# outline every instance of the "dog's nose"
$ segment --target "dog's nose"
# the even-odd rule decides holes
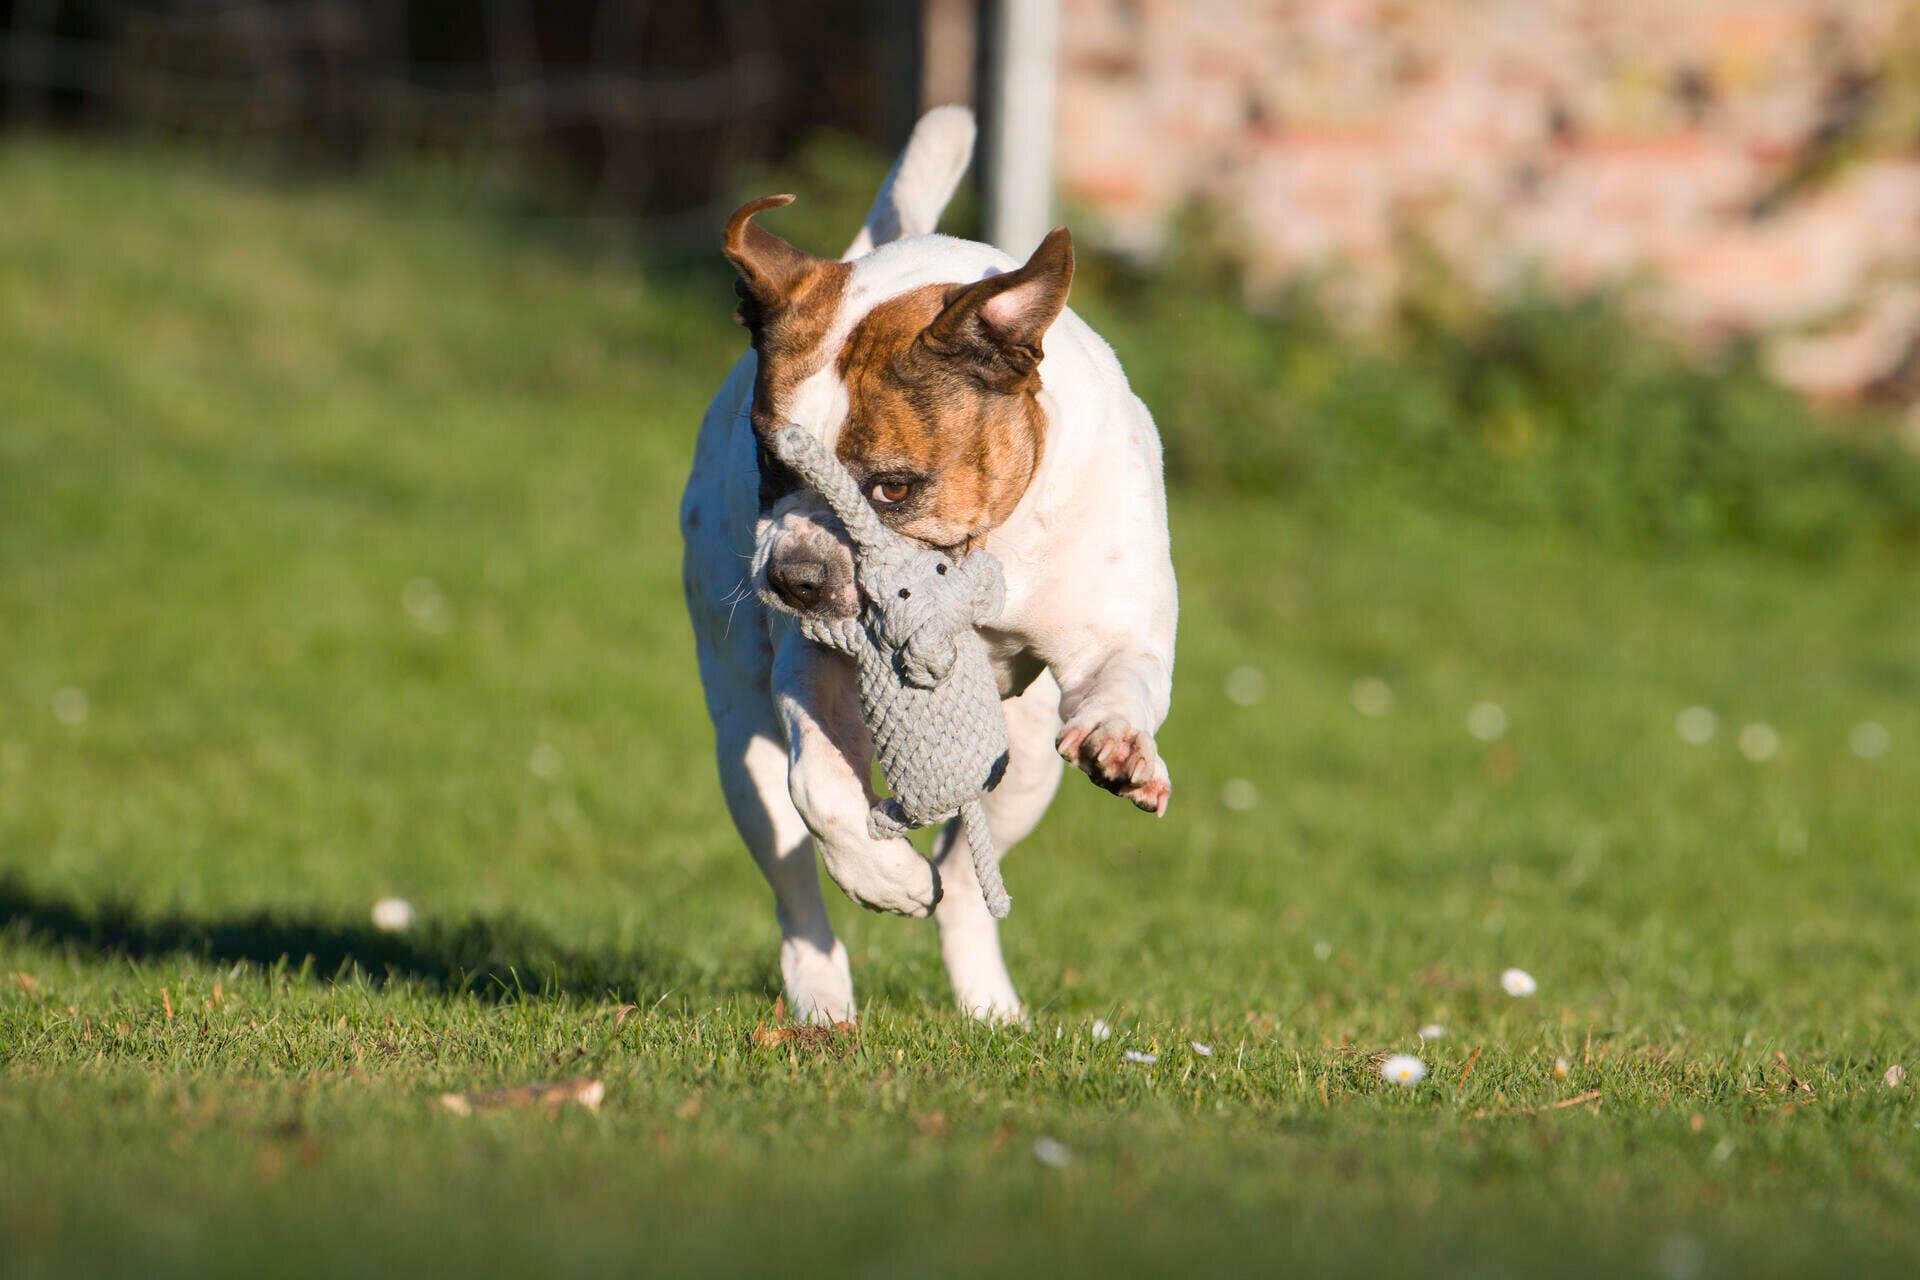
[[[817,561],[806,559],[771,562],[767,567],[766,574],[769,585],[787,604],[797,611],[804,612],[816,609],[821,602],[827,582],[827,568]]]

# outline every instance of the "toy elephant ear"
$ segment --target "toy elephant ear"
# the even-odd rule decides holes
[[[963,565],[963,572],[967,573],[974,589],[973,602],[973,620],[976,625],[989,625],[998,618],[1005,605],[1005,585],[1003,572],[996,558],[985,552],[974,552]]]

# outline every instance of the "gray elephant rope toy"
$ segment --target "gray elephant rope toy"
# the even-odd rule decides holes
[[[870,809],[869,830],[875,838],[890,838],[958,812],[982,894],[992,917],[1005,918],[1010,908],[981,797],[998,785],[1008,763],[1009,739],[997,685],[976,627],[997,618],[1005,597],[1000,565],[991,555],[976,550],[961,561],[896,534],[880,520],[847,470],[823,444],[792,423],[773,434],[770,451],[828,503],[853,542],[860,613],[847,619],[802,618],[799,629],[807,639],[855,659],[861,717],[870,730],[883,775],[893,795]]]

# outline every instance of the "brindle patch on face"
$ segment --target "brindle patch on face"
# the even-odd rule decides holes
[[[801,384],[828,364],[830,357],[825,341],[833,326],[851,269],[847,263],[825,263],[819,273],[804,283],[775,310],[762,310],[758,304],[742,299],[743,323],[749,327],[758,359],[752,419],[756,435],[764,439],[790,421],[789,405],[794,392]]]
[[[909,485],[907,498],[895,504],[876,504],[882,518],[898,532],[933,546],[954,547],[978,538],[1007,519],[1028,487],[1044,450],[1045,416],[1036,396],[1040,383],[1037,371],[1009,386],[991,387],[963,362],[935,352],[920,336],[967,285],[928,285],[879,304],[852,329],[838,357],[838,369],[849,396],[849,414],[838,438],[837,453],[866,491],[887,483]]]
[[[790,403],[797,388],[831,360],[825,341],[834,324],[852,269],[849,264],[806,254],[754,223],[755,214],[790,203],[792,196],[765,197],[743,205],[730,216],[723,237],[723,253],[740,273],[736,281],[737,321],[748,328],[756,355],[756,382],[751,414],[755,434],[762,442],[790,419]],[[764,511],[797,482],[761,450],[761,506]]]
[[[835,262],[808,287],[793,297],[781,310],[760,322],[743,319],[750,329],[757,358],[756,378],[751,417],[756,438],[764,443],[760,451],[760,505],[763,511],[799,485],[797,479],[765,450],[764,441],[792,418],[790,407],[796,388],[827,365],[832,357],[825,341],[836,317],[850,268]]]

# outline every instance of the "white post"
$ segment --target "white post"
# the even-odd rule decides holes
[[[1060,17],[1058,0],[993,0],[992,43],[988,52],[985,93],[990,97],[989,122],[986,233],[989,241],[1017,258],[1025,259],[1052,228],[1057,65]]]

